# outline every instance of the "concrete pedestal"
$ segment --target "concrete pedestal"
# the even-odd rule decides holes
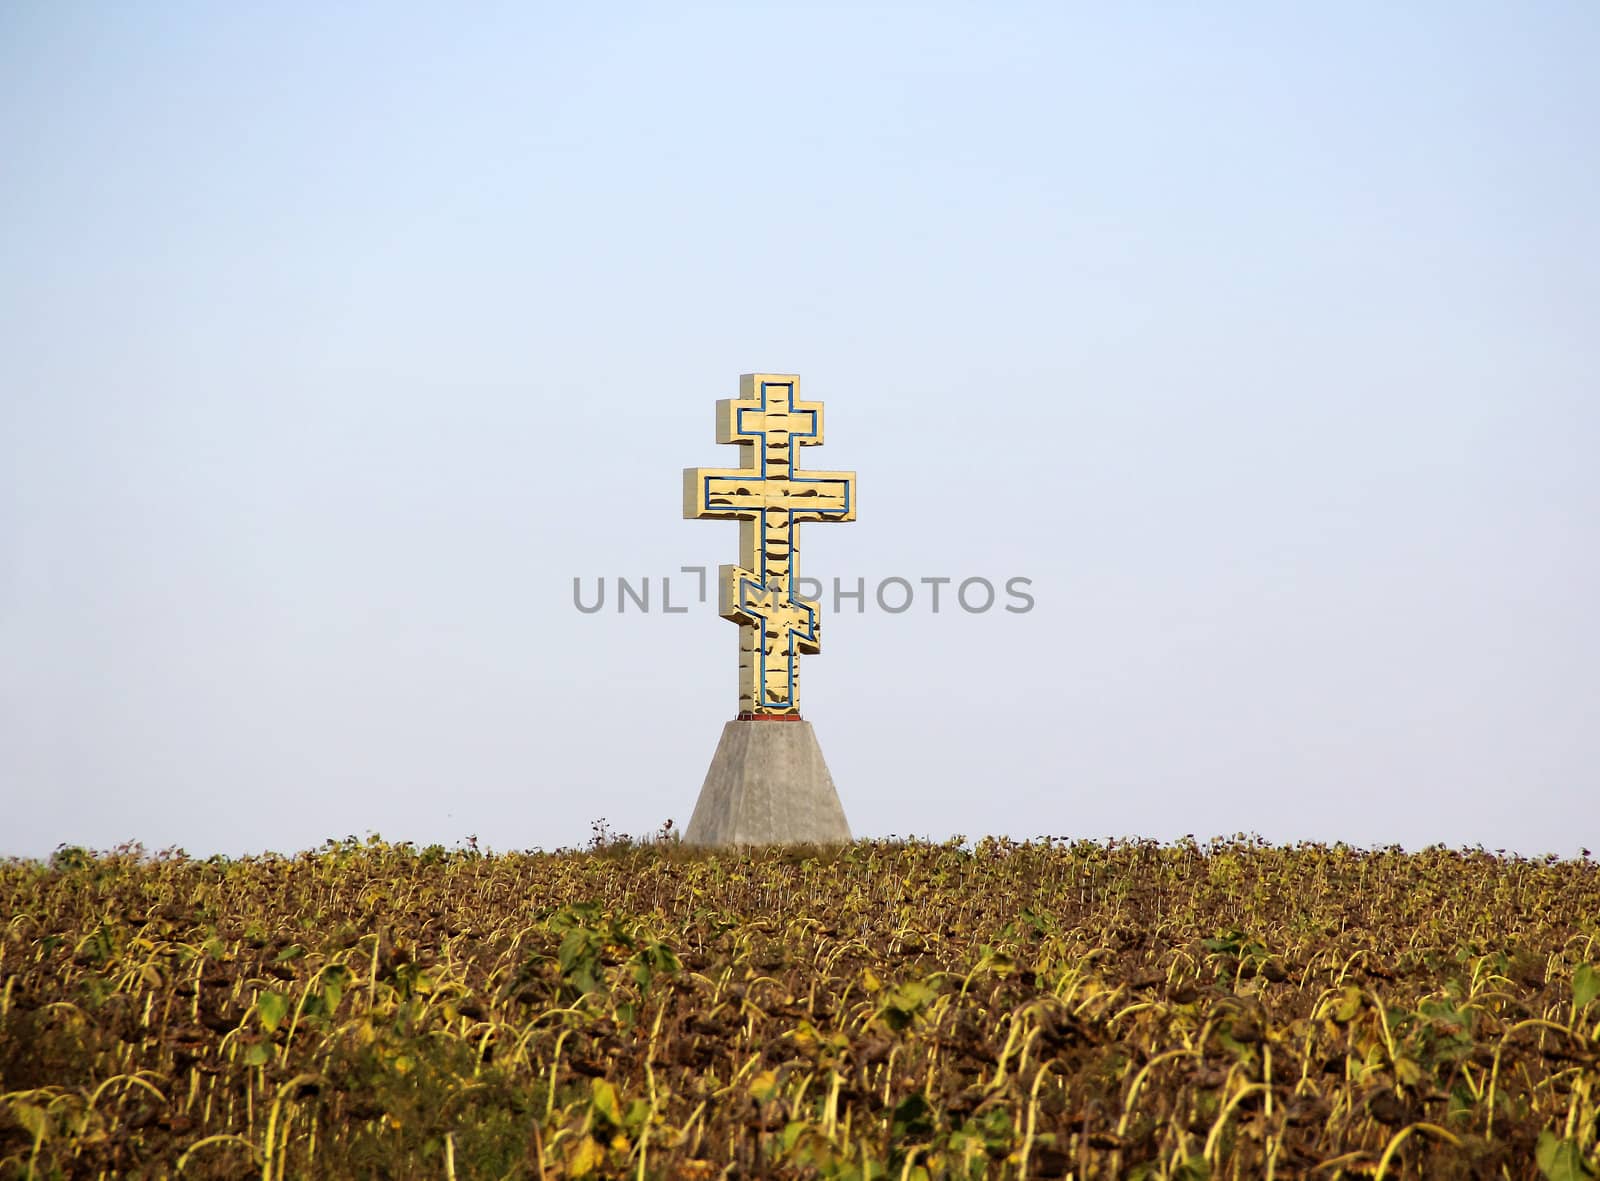
[[[847,843],[852,839],[848,824],[810,722],[798,721],[735,720],[726,723],[684,837],[685,843],[712,846],[815,843],[819,844]]]

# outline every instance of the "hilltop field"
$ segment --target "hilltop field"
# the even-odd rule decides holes
[[[1528,860],[1439,848],[1416,853],[1260,842],[883,844],[717,855],[602,838],[587,852],[503,855],[372,841],[331,843],[315,853],[234,860],[61,849],[49,863],[0,863],[0,1178],[940,1178],[1586,1178],[1600,1173],[1600,872],[1591,861]]]

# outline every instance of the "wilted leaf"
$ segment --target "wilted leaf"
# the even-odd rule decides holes
[[[1395,1058],[1394,1065],[1396,1077],[1403,1085],[1415,1087],[1423,1079],[1424,1073],[1421,1067],[1416,1061],[1409,1057],[1402,1055]]]
[[[764,1103],[770,1100],[775,1094],[777,1090],[777,1076],[775,1071],[767,1070],[755,1076],[750,1083],[749,1089],[750,1095],[759,1102]]]
[[[25,1130],[37,1141],[44,1139],[48,1133],[48,1114],[44,1109],[29,1103],[14,1101],[10,1106],[10,1113]]]
[[[1352,985],[1346,985],[1340,999],[1334,1008],[1332,1016],[1335,1021],[1342,1024],[1352,1021],[1360,1012],[1363,1002],[1363,995],[1359,987]]]
[[[132,1175],[161,1156],[174,1177],[235,1176],[271,1157],[274,1174],[496,1176],[611,1178],[779,1174],[855,1181],[1012,1175],[1051,1178],[1077,1171],[1131,1178],[1260,1178],[1271,1148],[1279,1178],[1316,1174],[1319,1161],[1370,1173],[1387,1143],[1411,1127],[1385,1176],[1469,1177],[1504,1162],[1515,1175],[1592,1181],[1593,1027],[1600,1004],[1600,956],[1571,957],[1600,902],[1594,864],[1501,859],[1483,852],[1366,850],[1221,841],[1214,849],[1109,842],[860,843],[824,854],[788,849],[709,857],[643,847],[586,854],[429,855],[354,839],[326,854],[199,861],[89,855],[74,876],[0,858],[0,1061],[18,1066],[0,1101],[0,1162],[41,1176]],[[303,1037],[278,1039],[298,1011]]]
[[[605,1150],[590,1137],[583,1136],[566,1160],[570,1176],[585,1177],[595,1172],[606,1160]]]

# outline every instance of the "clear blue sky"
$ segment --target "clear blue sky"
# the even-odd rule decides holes
[[[1031,577],[1034,612],[830,614],[823,654],[805,661],[805,701],[858,834],[1175,835],[1258,831],[1272,839],[1477,843],[1531,853],[1600,848],[1600,365],[1600,8],[1591,3],[692,6],[98,5],[12,2],[0,22],[0,854],[136,839],[200,853],[303,848],[346,833],[519,848],[582,842],[595,818],[632,833],[686,820],[734,693],[734,628],[703,607],[678,616],[575,612],[572,577],[652,576],[735,559],[735,526],[680,520],[680,468],[736,462],[713,438],[713,404],[748,370],[794,371],[828,408],[828,443],[807,461],[861,473],[860,522],[807,532],[804,571],[822,578]]]

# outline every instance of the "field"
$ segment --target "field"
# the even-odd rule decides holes
[[[670,844],[607,841],[583,853],[498,855],[347,840],[305,855],[234,860],[61,849],[50,863],[0,863],[0,1177],[368,1178],[743,1177],[1584,1178],[1599,1172],[1600,872],[1592,862],[1504,858],[1482,851],[1275,847],[1244,838],[1216,842],[885,844],[708,857]]]

